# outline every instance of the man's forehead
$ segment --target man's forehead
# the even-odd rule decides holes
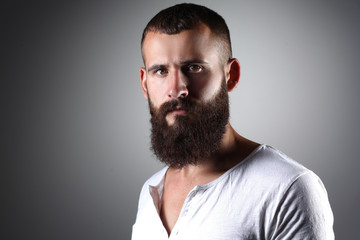
[[[168,61],[171,60],[179,62],[186,61],[193,59],[197,59],[205,61],[206,55],[211,54],[212,50],[216,46],[215,39],[209,28],[206,25],[202,24],[199,26],[190,30],[185,30],[177,34],[168,34],[160,32],[148,32],[143,43],[142,53],[146,64],[152,64],[148,62],[156,61],[157,64],[164,64]]]

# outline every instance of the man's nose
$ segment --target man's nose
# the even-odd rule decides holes
[[[186,76],[179,71],[175,71],[170,77],[168,80],[169,81],[168,92],[168,97],[172,99],[173,98],[183,98],[187,97],[189,93],[188,91],[187,84],[188,84],[187,81]]]

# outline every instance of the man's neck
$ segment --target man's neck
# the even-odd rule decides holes
[[[193,183],[195,185],[202,185],[207,183],[215,179],[240,162],[248,156],[259,144],[251,141],[241,136],[231,127],[230,123],[228,123],[218,152],[217,152],[210,158],[199,160],[198,164],[194,165],[187,165],[180,169],[170,168],[167,173],[177,175],[180,182],[182,178],[182,180]]]

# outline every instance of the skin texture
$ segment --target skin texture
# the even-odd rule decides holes
[[[156,108],[167,102],[177,98],[191,98],[196,101],[206,102],[212,100],[221,87],[221,81],[225,80],[228,93],[236,87],[240,77],[240,65],[237,59],[233,58],[224,63],[221,57],[218,41],[205,24],[200,24],[196,28],[184,31],[174,35],[169,35],[157,32],[150,32],[146,35],[143,45],[143,52],[145,67],[140,68],[140,75],[141,87],[145,98],[151,101],[152,105]],[[237,164],[255,149],[259,145],[238,135],[228,122],[220,146],[219,151],[209,158],[202,159],[195,165],[190,164],[180,168],[169,168],[165,177],[163,199],[160,216],[169,235],[177,220],[183,204],[188,194],[195,186],[209,183]],[[167,114],[166,119],[169,126],[176,124],[176,115],[187,114],[185,110],[179,109]]]

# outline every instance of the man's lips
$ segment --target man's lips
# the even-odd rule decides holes
[[[186,114],[187,113],[186,110],[174,110],[170,112],[170,113],[178,115],[179,114]]]

